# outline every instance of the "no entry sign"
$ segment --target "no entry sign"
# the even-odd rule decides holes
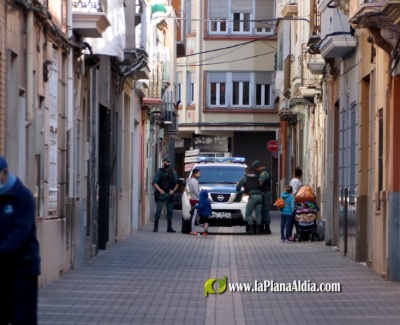
[[[267,148],[270,152],[274,152],[278,150],[279,146],[279,143],[277,141],[273,140],[272,140],[267,143]]]

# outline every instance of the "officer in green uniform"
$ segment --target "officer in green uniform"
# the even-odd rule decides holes
[[[261,187],[262,205],[262,220],[264,233],[268,235],[271,234],[270,226],[271,220],[269,210],[271,202],[271,175],[267,169],[261,165],[260,161],[256,160],[251,164],[252,169],[258,173],[259,183]]]
[[[163,162],[163,167],[158,169],[153,179],[152,183],[155,190],[155,195],[156,207],[154,227],[153,232],[158,232],[158,227],[159,221],[164,203],[166,204],[167,211],[166,215],[167,221],[167,232],[172,233],[176,232],[172,227],[172,220],[174,199],[174,195],[179,186],[177,174],[175,172],[171,167],[171,162],[169,158],[165,158],[161,161]]]
[[[262,229],[262,199],[259,181],[259,178],[256,172],[249,167],[246,167],[246,175],[241,178],[236,187],[236,192],[240,192],[243,186],[245,194],[249,194],[249,198],[246,207],[246,219],[248,226],[246,228],[247,233],[251,233],[251,228],[253,229],[253,233],[257,235],[257,225],[260,233]],[[257,222],[256,224],[253,223],[253,219],[252,214],[253,210],[255,210]]]

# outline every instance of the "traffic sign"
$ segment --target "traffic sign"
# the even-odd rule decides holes
[[[278,150],[279,148],[279,144],[277,141],[273,140],[272,140],[267,143],[267,148],[270,152],[274,152]]]
[[[184,160],[185,163],[196,163],[197,161],[198,156],[188,156],[190,157],[185,157]]]
[[[195,149],[193,150],[189,150],[185,151],[185,157],[192,156],[198,156],[200,152],[200,150],[199,149]]]
[[[185,172],[191,171],[195,164],[193,163],[189,164],[185,164]]]

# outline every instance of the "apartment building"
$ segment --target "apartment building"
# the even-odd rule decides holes
[[[179,137],[185,141],[181,151],[177,150],[182,173],[184,164],[183,159],[179,154],[190,148],[200,149],[200,153],[221,156],[244,156],[248,163],[258,159],[271,170],[275,180],[277,175],[278,161],[267,149],[268,141],[275,140],[279,124],[279,120],[273,94],[275,55],[277,51],[274,6],[274,1],[248,0],[244,1],[232,0],[209,1],[191,0],[186,2],[185,15],[186,38],[185,55],[177,59],[176,74],[176,100],[181,102],[178,108],[179,116]]]
[[[47,283],[72,268],[86,261],[122,238],[147,225],[152,215],[153,199],[151,181],[162,157],[168,155],[172,146],[170,136],[177,133],[176,113],[172,98],[173,80],[169,78],[174,62],[170,57],[176,55],[168,49],[175,44],[174,13],[170,5],[163,9],[164,15],[152,16],[157,11],[152,4],[140,0],[90,1],[51,0],[43,2],[10,0],[1,2],[0,27],[0,153],[6,156],[14,172],[32,191],[36,200],[36,219],[42,259],[40,285]],[[170,29],[166,29],[169,19]]]
[[[284,94],[287,99],[281,101],[279,113],[281,124],[282,159],[288,170],[293,166],[290,159],[300,163],[307,172],[303,180],[315,188],[321,209],[320,216],[325,222],[325,240],[327,245],[337,246],[340,253],[354,260],[364,263],[382,277],[397,281],[400,277],[400,257],[397,249],[400,243],[398,226],[399,210],[399,185],[398,178],[399,162],[396,145],[398,117],[396,106],[398,101],[398,41],[400,36],[398,23],[399,11],[395,3],[388,1],[379,2],[339,1],[300,1],[283,3],[282,18],[291,20],[279,22],[278,43],[288,61],[281,73],[275,76],[284,80]],[[293,72],[293,67],[298,59],[308,65]],[[306,94],[311,88],[316,90],[313,102]],[[296,45],[296,41],[302,37],[303,50]],[[318,81],[310,88],[310,80],[316,76]],[[299,114],[308,115],[309,119],[299,118]],[[306,70],[314,76],[303,77]],[[302,78],[295,78],[298,71],[302,72]],[[308,151],[301,149],[307,144]],[[288,175],[280,174],[282,180]],[[307,23],[301,22],[305,16]]]

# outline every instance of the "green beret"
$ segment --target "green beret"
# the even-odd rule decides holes
[[[253,169],[257,169],[261,164],[259,160],[257,160],[253,162],[251,166]]]

